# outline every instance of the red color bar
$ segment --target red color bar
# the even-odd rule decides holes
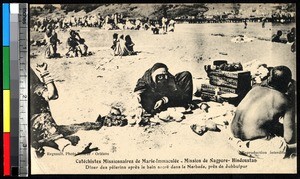
[[[4,153],[3,158],[3,162],[4,170],[3,172],[4,176],[10,176],[11,174],[10,167],[11,163],[10,158],[10,133],[8,132],[4,132],[3,145],[4,150],[3,153]]]

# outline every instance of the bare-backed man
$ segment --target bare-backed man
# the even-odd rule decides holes
[[[231,126],[231,130],[235,138],[239,138],[238,147],[239,152],[249,156],[261,158],[270,157],[275,157],[284,158],[289,147],[289,145],[295,142],[295,132],[296,128],[295,123],[295,105],[292,100],[286,94],[291,83],[291,72],[289,68],[285,66],[277,66],[272,69],[266,85],[254,87],[245,97],[238,106],[233,120]]]

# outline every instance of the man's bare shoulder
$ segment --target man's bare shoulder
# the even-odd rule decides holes
[[[259,95],[265,98],[265,99],[267,98],[272,99],[273,102],[274,100],[278,103],[277,104],[287,105],[288,104],[288,100],[287,95],[279,91],[268,87],[262,86],[255,86],[251,91],[251,93],[256,93],[254,94]]]

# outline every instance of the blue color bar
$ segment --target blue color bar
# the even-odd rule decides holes
[[[3,3],[2,6],[3,4],[2,9],[3,7],[2,14],[2,21],[3,39],[2,37],[3,41],[3,47],[5,46],[9,46],[10,44],[10,8],[9,3]]]

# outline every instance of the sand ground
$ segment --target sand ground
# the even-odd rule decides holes
[[[136,83],[139,77],[156,62],[166,63],[171,73],[175,75],[178,72],[187,70],[191,72],[194,79],[205,79],[204,64],[209,64],[218,59],[225,59],[231,62],[239,62],[243,64],[256,59],[271,66],[282,65],[288,66],[292,71],[294,80],[296,75],[296,55],[290,51],[290,44],[272,43],[264,39],[268,39],[280,28],[285,33],[295,24],[283,26],[276,26],[269,23],[264,30],[259,23],[248,23],[248,29],[243,29],[243,24],[225,24],[176,24],[175,32],[164,35],[154,35],[149,31],[107,31],[95,28],[73,28],[79,30],[81,37],[85,39],[90,51],[95,52],[92,56],[86,57],[46,59],[43,58],[44,47],[32,46],[30,64],[33,69],[36,63],[47,62],[59,92],[59,99],[50,102],[51,111],[57,124],[62,125],[85,122],[94,122],[99,114],[106,115],[112,103],[121,102],[126,106],[131,104],[131,96]],[[32,151],[32,173],[69,173],[73,174],[94,173],[98,174],[105,173],[243,173],[275,173],[296,172],[296,159],[287,159],[278,161],[272,160],[260,160],[255,163],[251,163],[244,169],[229,168],[225,169],[207,169],[214,162],[207,164],[205,169],[146,169],[120,170],[92,169],[85,169],[85,164],[77,164],[75,159],[144,159],[174,159],[183,160],[187,158],[209,159],[213,158],[218,159],[247,158],[239,155],[227,141],[228,137],[224,129],[221,133],[209,132],[200,137],[191,131],[190,125],[194,123],[202,123],[203,116],[197,110],[192,114],[186,115],[186,119],[179,123],[175,122],[165,123],[161,121],[160,125],[152,127],[104,127],[97,131],[80,131],[76,134],[82,139],[76,147],[69,147],[68,151],[79,152],[91,141],[93,147],[98,147],[100,151],[110,155],[96,155],[96,153],[86,156],[51,156],[51,153],[59,153],[51,148],[46,148],[46,155],[42,158],[36,159]],[[138,55],[122,57],[113,56],[110,47],[112,43],[112,36],[115,32],[131,35]],[[58,53],[66,54],[66,43],[68,32],[58,31],[58,36],[63,43],[58,46]],[[230,40],[238,35],[245,35],[254,41],[243,43],[234,43]],[[42,38],[43,34],[31,31],[31,38],[35,39]],[[210,34],[223,34],[224,36],[214,35]],[[108,166],[112,164],[102,164]],[[131,164],[140,166],[141,164]]]

